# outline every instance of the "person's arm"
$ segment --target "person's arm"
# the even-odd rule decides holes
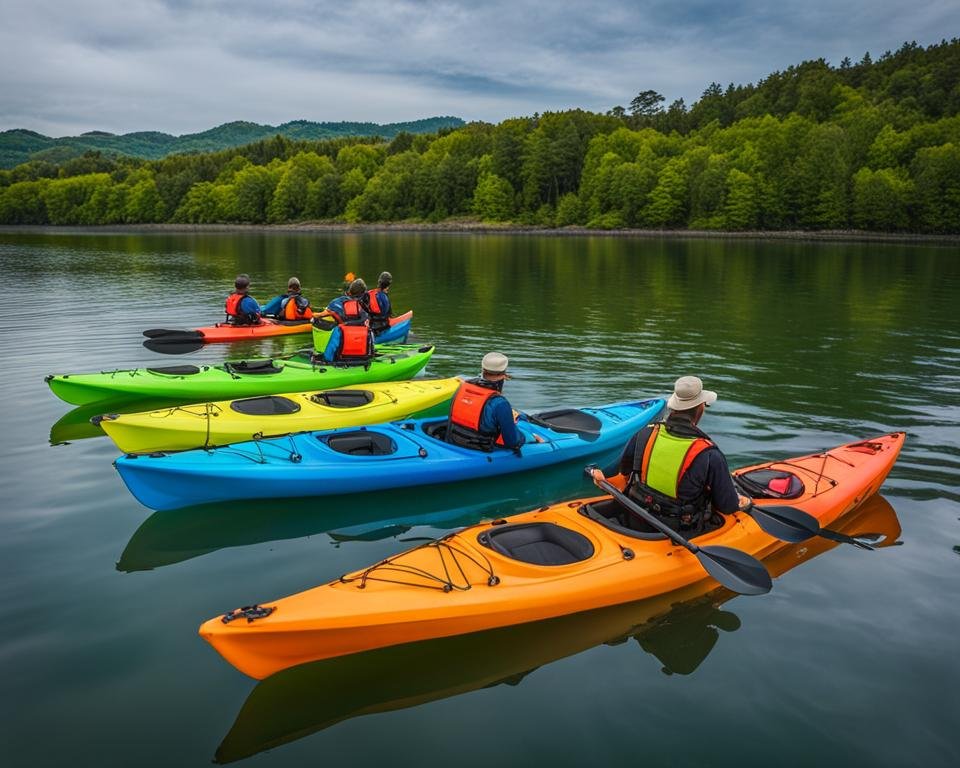
[[[251,296],[245,296],[241,302],[241,311],[248,314],[260,314],[261,310],[260,306],[256,300]]]
[[[339,326],[334,328],[330,335],[326,346],[323,352],[322,356],[325,361],[331,363],[335,361],[336,356],[336,352],[340,344],[340,340],[342,335],[342,332]]]
[[[711,503],[716,510],[724,514],[731,514],[738,511],[740,502],[739,495],[733,482],[725,456],[718,450],[710,450],[707,479],[711,492]]]
[[[519,431],[514,420],[513,414],[513,410],[508,401],[503,397],[498,397],[492,405],[493,411],[493,419],[499,430],[503,440],[504,445],[508,448],[514,448],[524,444],[525,440],[523,433]]]
[[[392,309],[390,300],[386,292],[382,291],[380,293],[379,301],[380,305],[385,317],[392,317]]]

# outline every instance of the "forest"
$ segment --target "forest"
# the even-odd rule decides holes
[[[821,59],[802,63],[747,86],[710,84],[689,108],[679,99],[664,108],[665,98],[651,89],[640,91],[627,108],[617,105],[604,114],[573,110],[509,119],[495,125],[476,122],[430,134],[399,133],[393,138],[343,138],[315,141],[278,136],[218,152],[174,155],[154,160],[89,153],[60,163],[33,161],[0,172],[0,223],[71,225],[165,222],[202,223],[376,222],[465,220],[551,227],[741,230],[857,230],[960,234],[960,39],[924,47],[909,42],[896,51],[833,66]]]

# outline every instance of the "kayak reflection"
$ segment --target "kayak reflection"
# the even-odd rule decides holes
[[[601,644],[617,645],[634,638],[642,650],[658,658],[665,674],[692,675],[715,646],[722,633],[731,633],[740,628],[740,618],[720,606],[736,595],[723,589],[706,596],[687,589],[643,601],[533,623],[385,648],[314,662],[278,672],[255,686],[214,756],[215,763],[228,763],[291,742],[357,716],[397,710],[500,684],[517,685],[536,668]],[[869,538],[878,548],[897,544],[901,531],[894,509],[884,497],[874,496],[832,528]],[[820,538],[784,548],[763,561],[775,577],[839,545]]]
[[[108,413],[133,413],[175,406],[182,401],[166,399],[149,398],[136,400],[127,399],[110,401],[105,400],[89,405],[78,406],[67,412],[51,426],[49,440],[52,445],[60,445],[71,442],[96,437],[103,437],[107,435],[98,424],[91,423],[92,418]]]
[[[505,516],[544,504],[588,495],[593,487],[582,473],[582,462],[574,461],[537,471],[499,477],[495,485],[483,480],[392,490],[388,510],[377,493],[290,500],[217,503],[156,512],[144,521],[130,539],[116,567],[127,572],[152,569],[180,562],[225,548],[304,537],[327,532],[336,543],[357,539],[371,541],[399,535],[419,524],[447,529],[470,525],[490,517]],[[601,466],[612,466],[619,456],[619,448],[600,457]]]

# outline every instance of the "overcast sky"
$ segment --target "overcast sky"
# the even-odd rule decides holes
[[[0,0],[0,129],[25,127],[53,136],[74,135],[88,130],[194,132],[236,119],[276,125],[291,120],[397,122],[444,114],[496,122],[508,117],[574,107],[604,112],[616,103],[626,106],[638,91],[651,88],[672,99],[696,100],[710,81],[747,83],[802,60],[823,57],[835,65],[847,54],[856,62],[868,49],[874,57],[911,39],[924,46],[960,34],[960,0],[620,0],[589,2],[490,0],[332,2],[309,0]]]

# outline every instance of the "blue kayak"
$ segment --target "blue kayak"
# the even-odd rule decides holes
[[[518,452],[500,448],[488,453],[444,442],[447,419],[430,418],[372,426],[309,432],[206,449],[127,455],[117,459],[114,464],[130,491],[145,506],[159,510],[213,502],[247,499],[322,496],[455,482],[540,469],[568,461],[586,462],[625,444],[632,435],[660,413],[665,404],[662,398],[579,409],[561,409],[519,416],[518,427],[527,440]]]

